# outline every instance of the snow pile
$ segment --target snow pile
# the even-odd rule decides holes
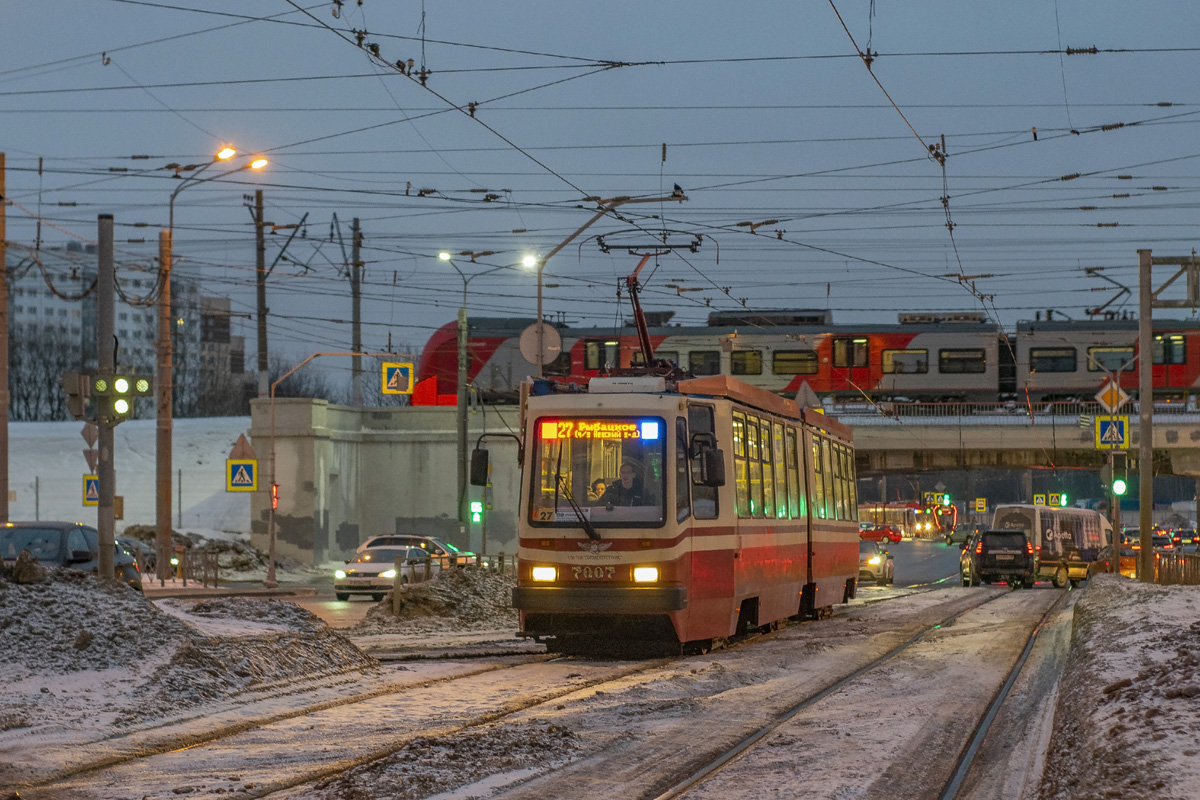
[[[402,591],[398,616],[392,616],[391,596],[368,611],[366,618],[346,632],[355,635],[443,630],[449,626],[462,630],[497,629],[514,629],[518,623],[517,611],[511,607],[512,590],[516,583],[514,575],[492,571],[478,566],[466,566],[445,569],[429,581],[406,585]]]
[[[377,662],[305,610],[289,602],[244,598],[218,598],[188,608],[187,613],[168,613],[137,592],[117,582],[66,569],[47,570],[41,582],[16,584],[11,569],[0,566],[0,684],[6,687],[0,699],[0,748],[30,735],[68,739],[180,715],[202,705],[295,686],[296,682],[374,668]]]
[[[1075,606],[1071,652],[1060,686],[1054,725],[1040,797],[1047,799],[1109,797],[1132,798],[1193,797],[1200,778],[1200,744],[1195,737],[1200,724],[1200,587],[1147,585],[1104,574],[1091,580]]]

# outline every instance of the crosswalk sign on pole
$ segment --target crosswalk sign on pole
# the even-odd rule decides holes
[[[98,476],[85,474],[83,477],[83,495],[82,506],[98,506],[99,498],[99,485]]]
[[[1100,449],[1129,449],[1129,416],[1097,416],[1095,422],[1095,448]]]
[[[1034,501],[1034,505],[1046,505],[1046,494],[1035,494],[1033,499]]]
[[[382,394],[413,394],[414,370],[412,363],[405,363],[383,362],[382,367]]]
[[[248,459],[231,459],[226,461],[227,492],[239,491],[257,491],[257,461]]]

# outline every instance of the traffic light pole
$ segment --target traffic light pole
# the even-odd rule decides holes
[[[112,214],[101,214],[98,218],[97,348],[97,366],[100,373],[112,373],[115,368],[114,345],[114,311],[115,289],[114,254],[114,223]],[[115,490],[115,475],[113,451],[114,435],[112,424],[104,418],[109,412],[106,408],[101,410],[101,422],[99,426],[98,483],[99,493],[97,515],[98,545],[98,575],[102,578],[114,578],[115,523],[113,501]]]

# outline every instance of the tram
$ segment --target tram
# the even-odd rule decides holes
[[[582,390],[539,380],[525,406],[518,579],[512,602],[520,613],[520,636],[545,642],[553,652],[581,653],[621,646],[672,652],[702,650],[757,629],[776,627],[784,619],[826,617],[832,605],[854,598],[858,573],[858,511],[851,430],[837,422],[772,393],[723,376],[670,380],[663,376],[595,378]],[[471,474],[487,474],[475,457]]]

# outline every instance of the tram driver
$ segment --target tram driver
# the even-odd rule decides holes
[[[618,480],[609,485],[600,498],[597,504],[610,508],[618,506],[636,506],[645,504],[643,485],[633,464],[625,462],[620,467]]]

